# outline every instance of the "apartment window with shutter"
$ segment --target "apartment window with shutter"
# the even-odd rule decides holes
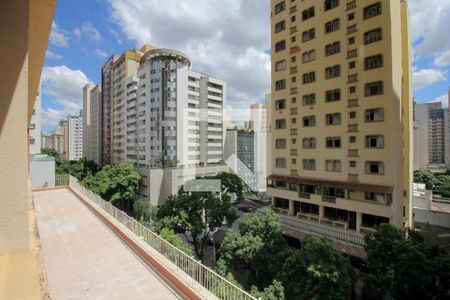
[[[275,52],[279,52],[282,51],[286,49],[286,42],[284,39],[283,41],[277,42],[275,45]]]
[[[366,147],[369,148],[384,148],[384,136],[380,135],[369,135],[371,136],[366,136]]]
[[[341,148],[341,137],[326,137],[326,148],[335,148],[333,149]]]
[[[277,110],[281,110],[286,108],[286,102],[283,98],[282,100],[279,100],[275,101],[275,109]]]
[[[364,35],[364,43],[367,44],[375,43],[376,42],[382,40],[382,29],[380,28],[366,32]]]
[[[341,69],[340,65],[334,65],[336,66],[329,67],[325,69],[325,78],[327,79],[336,78],[334,77],[339,77],[341,73]]]
[[[366,97],[371,96],[379,95],[383,94],[383,83],[382,81],[378,81],[378,82],[367,83],[365,86],[365,95]]]
[[[376,109],[369,109],[365,111],[365,121],[368,122],[375,122],[384,121],[384,109],[382,108],[378,108]]]
[[[306,170],[315,170],[315,160],[313,159],[304,159],[303,162],[303,169]]]
[[[340,42],[334,42],[336,43],[329,44],[325,46],[325,56],[328,56],[333,55],[339,53],[340,53]]]
[[[384,173],[384,164],[383,162],[375,161],[368,161],[370,162],[366,162],[366,172],[367,174],[378,175],[383,175]]]
[[[383,67],[383,57],[380,53],[379,55],[377,55],[365,58],[365,70],[370,70]]]
[[[278,129],[286,129],[286,120],[284,119],[278,119],[280,120],[276,120],[275,124],[275,128]]]
[[[286,60],[282,60],[277,62],[276,61],[275,67],[275,71],[280,71],[286,69]]]
[[[303,104],[304,106],[308,106],[315,105],[316,102],[315,97],[316,99],[315,94],[307,94],[309,95],[304,95],[303,98]]]
[[[382,13],[382,9],[381,2],[379,2],[368,6],[364,8],[364,19],[368,19],[379,15]]]
[[[339,160],[326,160],[325,167],[326,165],[326,171],[331,172],[340,172],[341,170],[341,161]]]
[[[315,28],[314,28],[307,30],[302,33],[302,41],[305,42],[306,42],[315,38]]]
[[[315,82],[315,72],[311,72],[309,73],[303,74],[303,83],[306,84]]]
[[[303,118],[303,126],[306,127],[314,127],[315,125],[315,116],[307,116]]]
[[[333,90],[329,90],[325,92],[325,101],[328,102],[340,101],[341,99],[341,90],[339,89],[335,89]]]
[[[325,116],[326,121],[326,125],[340,125],[341,123],[341,114],[339,113],[335,113],[331,114],[326,114],[326,118]]]
[[[303,149],[315,149],[316,147],[316,139],[314,138],[304,138],[303,141]]]
[[[339,18],[328,22],[325,25],[325,34],[327,34],[336,31],[340,29],[340,20]]]
[[[276,24],[275,25],[275,33],[276,33],[280,32],[284,30],[286,26],[285,25],[285,21],[281,21]]]
[[[286,88],[286,80],[278,80],[280,81],[276,81],[275,84],[275,90],[281,90]]]
[[[316,54],[315,50],[310,50],[312,51],[308,51],[304,53],[303,52],[302,59],[303,63],[305,63],[313,61],[316,59]]]
[[[302,14],[302,20],[304,21],[309,19],[313,17],[314,17],[315,13],[315,11],[314,7],[310,7],[310,8],[303,11]]]

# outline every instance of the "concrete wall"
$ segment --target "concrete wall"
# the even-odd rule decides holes
[[[55,160],[52,156],[36,155],[31,158],[30,165],[30,177],[33,189],[55,187]]]
[[[413,211],[414,213],[414,221],[417,223],[427,224],[442,227],[450,228],[450,213],[436,211],[420,208],[414,207]]]

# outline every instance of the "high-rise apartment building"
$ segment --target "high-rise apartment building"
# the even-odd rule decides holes
[[[29,145],[30,155],[37,154],[41,152],[42,143],[41,138],[41,92],[39,87],[37,98],[36,98],[32,115],[31,121],[29,127]]]
[[[69,127],[68,120],[61,120],[59,123],[59,131],[64,139],[63,146],[63,150],[61,154],[60,153],[60,158],[63,159],[67,160],[69,159],[68,155],[69,151]]]
[[[444,167],[447,162],[446,155],[446,137],[448,134],[448,130],[446,127],[446,119],[448,119],[448,114],[447,109],[442,108],[442,103],[440,102],[415,104],[415,147],[416,154],[415,169],[422,169]]]
[[[354,238],[360,241],[359,234],[381,223],[389,223],[399,227],[411,226],[412,160],[411,154],[412,110],[409,25],[406,1],[398,0],[345,1],[341,0],[296,0],[288,1],[272,0],[271,24],[272,28],[272,101],[271,109],[272,157],[272,174],[268,179],[270,187],[268,191],[273,198],[273,205],[277,211],[286,215],[284,223],[300,231],[307,227],[291,225],[303,222],[336,240]]]
[[[115,61],[119,58],[114,55],[102,66],[102,84],[101,82],[102,90],[102,132],[102,165],[111,164],[112,144],[112,112],[113,90],[113,68]]]
[[[101,85],[97,84],[90,92],[90,145],[89,149],[90,155],[90,159],[94,161],[97,165],[102,166],[102,92]]]
[[[445,151],[445,163],[448,170],[450,170],[450,86],[448,92],[448,97],[447,108],[444,109],[445,136],[444,141],[445,147],[444,145]]]
[[[89,83],[84,86],[83,91],[83,147],[83,155],[88,161],[92,159],[91,156],[90,146],[91,118],[91,99],[90,97],[91,91],[96,85]]]
[[[67,124],[68,134],[66,138],[68,142],[67,150],[68,148],[67,156],[69,160],[78,160],[83,157],[83,121],[82,112],[80,112],[80,115],[76,116],[72,115],[68,116]]]

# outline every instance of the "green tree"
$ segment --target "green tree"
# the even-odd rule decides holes
[[[156,227],[163,228],[172,228],[175,232],[184,234],[187,240],[193,245],[195,252],[200,259],[203,259],[205,246],[210,233],[215,231],[223,226],[225,220],[231,222],[236,219],[236,215],[231,206],[229,195],[218,192],[195,192],[185,191],[182,186],[176,195],[170,196],[164,204],[158,209],[157,218],[158,222]]]
[[[139,199],[133,202],[133,213],[135,218],[140,221],[149,222],[153,220],[155,220],[156,217],[157,207],[152,206],[148,201],[148,200],[143,199]]]
[[[56,150],[47,148],[42,148],[41,151],[42,154],[47,154],[45,155],[53,156],[55,159],[57,163],[58,161],[59,163],[60,159],[59,155]]]
[[[417,183],[421,183],[425,184],[427,189],[430,190],[432,190],[438,183],[438,182],[435,177],[430,171],[426,170],[419,170],[414,172],[414,182]]]
[[[259,291],[257,287],[253,286],[251,290],[251,294],[258,299],[265,300],[281,300],[285,299],[284,290],[283,286],[281,282],[277,280],[273,280],[273,283],[262,291]]]
[[[285,260],[283,266],[282,277],[286,289],[285,291],[288,299],[311,299],[324,300],[328,299],[332,300],[337,299],[347,299],[348,292],[352,281],[351,269],[349,259],[344,257],[342,253],[335,249],[329,240],[322,238],[319,239],[308,236],[301,240],[302,246],[301,250],[295,252]]]
[[[193,252],[192,247],[185,243],[183,241],[178,234],[177,235],[173,229],[166,228],[162,228],[160,231],[160,236],[165,240],[186,254],[190,256],[193,256]]]
[[[105,200],[125,210],[130,211],[133,198],[139,187],[139,183],[141,178],[139,174],[134,168],[133,164],[126,163],[113,166],[106,166],[100,171],[93,176],[90,172],[84,180],[80,183],[87,188],[100,196]]]
[[[366,236],[366,248],[368,266],[373,269],[374,274],[367,280],[365,290],[375,299],[448,299],[450,284],[450,260],[448,254],[436,248],[428,248],[423,244],[423,239],[418,233],[411,231],[398,229],[388,224],[383,224],[378,227],[376,232]]]

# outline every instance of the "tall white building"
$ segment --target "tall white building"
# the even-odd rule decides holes
[[[84,86],[83,91],[83,155],[87,160],[91,160],[90,142],[91,122],[91,91],[96,85],[89,83]]]
[[[174,176],[192,180],[191,176],[185,176],[179,173],[191,168],[196,169],[220,164],[223,159],[223,148],[225,135],[223,117],[223,109],[226,99],[226,83],[216,78],[191,70],[191,60],[185,55],[175,50],[163,49],[152,49],[143,55],[137,74],[128,78],[126,82],[126,113],[123,117],[126,121],[125,133],[126,139],[125,153],[126,161],[134,163],[139,169],[144,179],[144,187],[141,193],[144,197],[150,197],[152,204],[160,204],[167,195],[178,189],[183,180],[175,180]],[[152,168],[155,175],[158,171],[160,175],[152,176]],[[160,176],[166,178],[159,183]],[[183,170],[175,173],[173,169]],[[156,182],[150,178],[158,178]],[[166,175],[170,168],[170,175]],[[171,191],[164,191],[165,187]]]
[[[30,155],[37,154],[41,152],[42,143],[41,140],[41,92],[39,87],[37,98],[36,96],[35,104],[29,128],[29,143]]]
[[[98,166],[102,165],[102,92],[101,85],[97,84],[91,89],[90,94],[90,118],[89,141],[89,159],[94,161]],[[83,144],[84,149],[86,148]]]
[[[68,124],[67,129],[68,135],[66,139],[68,143],[67,147],[68,151],[67,153],[68,157],[68,160],[78,160],[83,157],[83,124],[82,111],[79,116],[69,116],[67,124]]]

